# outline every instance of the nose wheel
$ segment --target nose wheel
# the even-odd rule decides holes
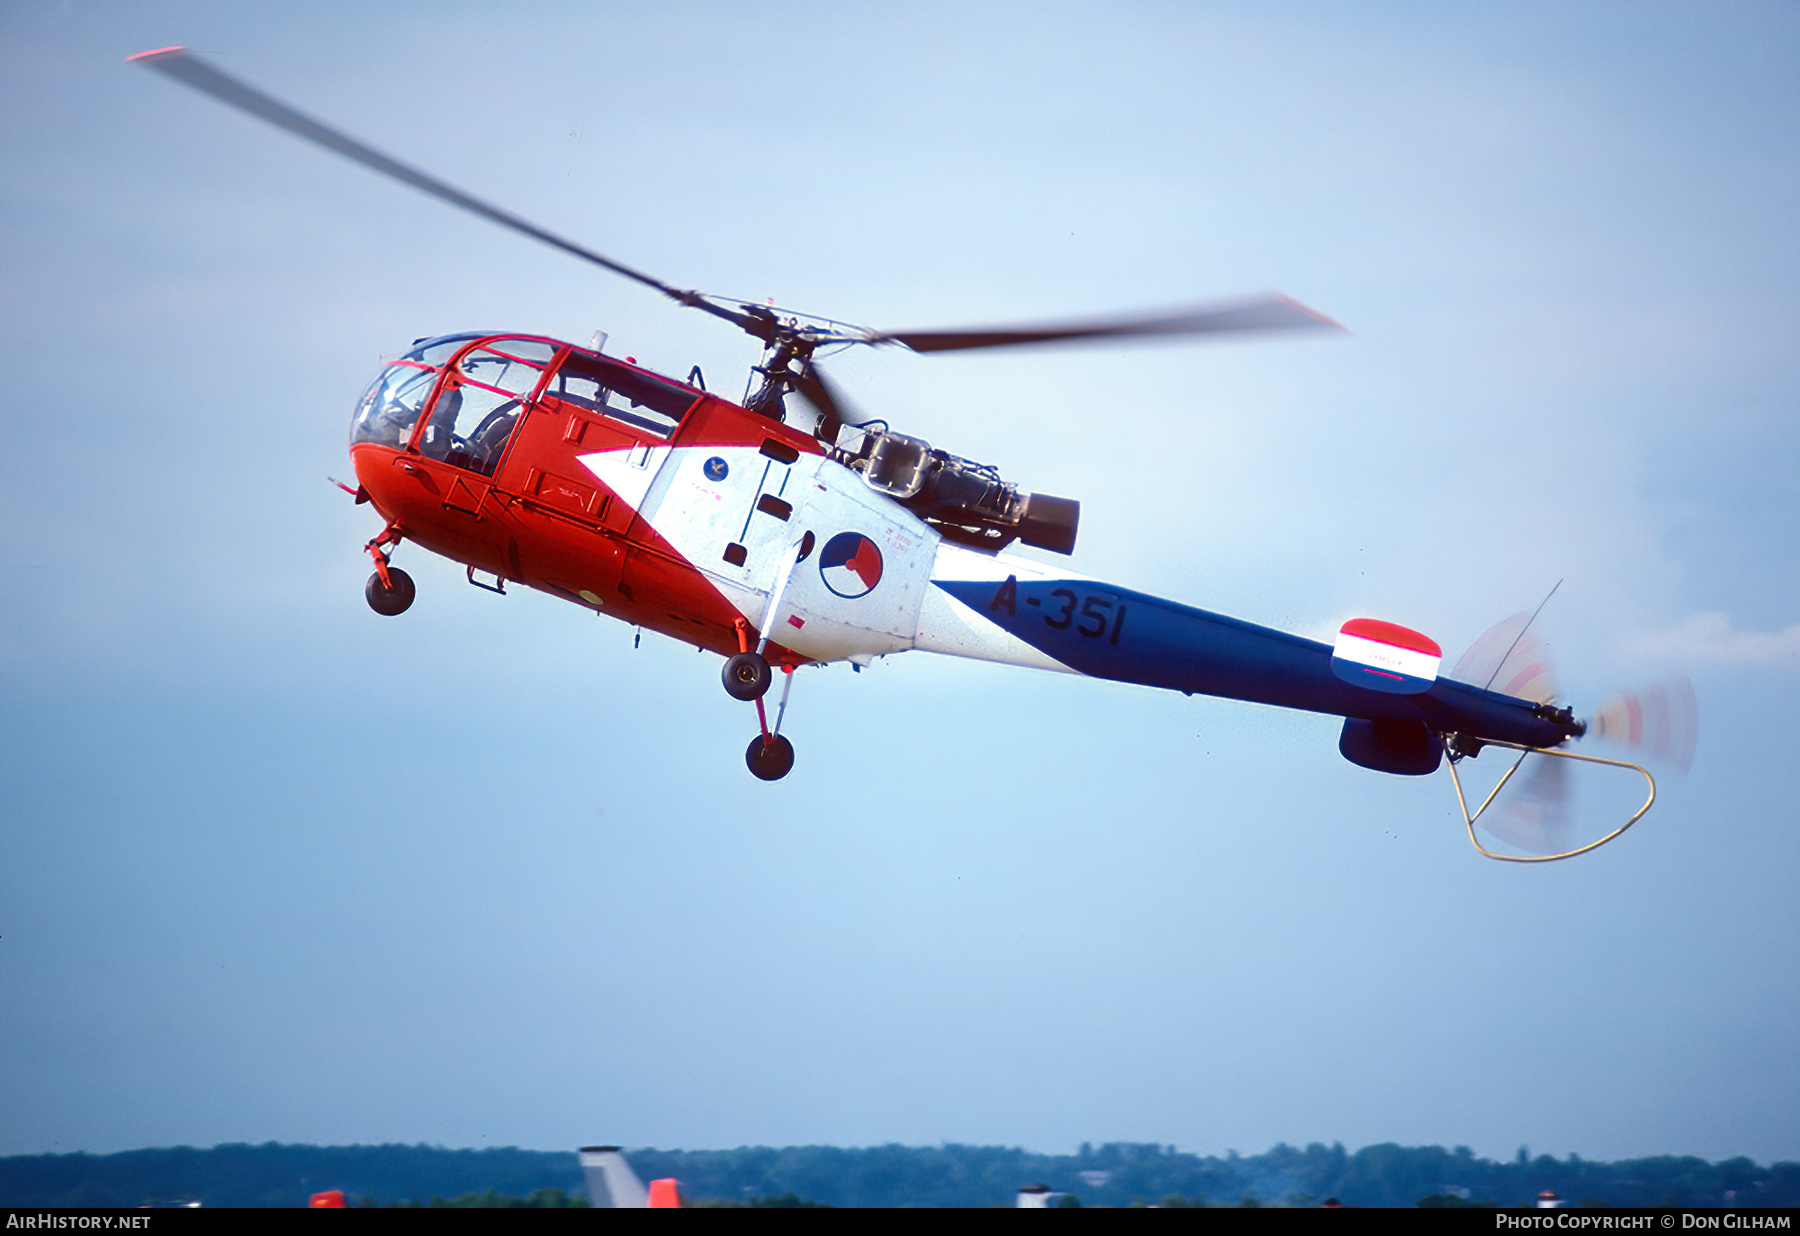
[[[392,550],[403,538],[398,528],[391,524],[365,546],[374,563],[375,569],[365,585],[365,598],[373,611],[382,616],[398,616],[410,607],[416,596],[416,585],[406,572],[389,564]]]
[[[410,576],[400,568],[388,566],[385,573],[378,571],[370,575],[365,586],[365,598],[373,611],[384,616],[396,616],[406,611],[416,598],[416,586]]]

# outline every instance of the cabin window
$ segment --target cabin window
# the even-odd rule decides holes
[[[683,418],[701,396],[701,392],[600,358],[574,353],[564,362],[545,389],[544,393],[565,403],[625,423],[648,435],[666,439],[672,435]]]

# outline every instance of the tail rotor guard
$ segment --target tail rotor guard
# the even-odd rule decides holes
[[[1596,849],[1621,835],[1649,811],[1656,799],[1656,783],[1651,773],[1640,764],[1557,749],[1529,747],[1504,741],[1459,742],[1459,735],[1444,736],[1443,744],[1458,802],[1471,844],[1484,856],[1500,861],[1524,863],[1541,863],[1570,858]],[[1633,771],[1643,778],[1648,792],[1642,804],[1618,827],[1589,843],[1544,854],[1516,855],[1495,852],[1483,845],[1478,836],[1475,825],[1529,758],[1534,756],[1549,760],[1566,760]],[[1462,759],[1472,757],[1483,747],[1504,748],[1520,754],[1472,813],[1457,767]]]

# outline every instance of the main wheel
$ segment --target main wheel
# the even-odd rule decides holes
[[[761,698],[767,692],[772,680],[771,668],[762,656],[752,651],[734,655],[728,659],[723,668],[722,677],[724,689],[734,699],[747,702]]]
[[[410,576],[399,568],[389,567],[387,573],[392,586],[384,586],[380,572],[371,573],[365,588],[365,598],[372,609],[378,614],[385,616],[396,616],[406,611],[414,601],[416,594],[416,586]]]
[[[774,781],[783,778],[792,768],[795,758],[793,746],[785,736],[775,735],[766,742],[760,734],[751,741],[746,751],[746,764],[755,777],[767,781]]]

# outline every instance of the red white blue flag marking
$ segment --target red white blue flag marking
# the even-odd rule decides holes
[[[1372,619],[1354,619],[1342,625],[1334,647],[1331,668],[1336,677],[1357,686],[1388,693],[1413,694],[1428,691],[1437,678],[1441,657],[1441,647],[1427,636],[1396,624]]]

